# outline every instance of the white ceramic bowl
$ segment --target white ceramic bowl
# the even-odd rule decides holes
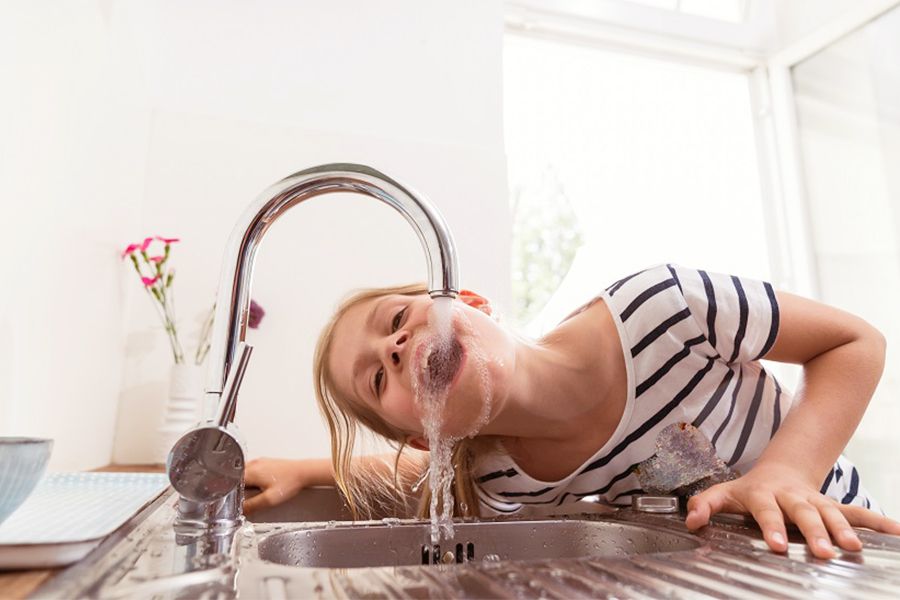
[[[33,490],[45,471],[54,440],[22,437],[0,437],[0,524],[17,509]]]

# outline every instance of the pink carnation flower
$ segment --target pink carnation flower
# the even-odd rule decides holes
[[[158,263],[164,260],[165,257],[161,255],[157,256],[153,256],[148,259],[153,262]]]
[[[141,277],[141,279],[143,283],[146,287],[149,287],[153,285],[159,280],[159,276],[156,276],[152,278],[145,277]]]
[[[164,243],[165,244],[169,244],[178,242],[181,240],[178,238],[165,238],[158,235],[154,238]]]
[[[139,244],[129,244],[126,248],[122,253],[121,258],[123,259],[128,256],[134,253],[140,246]]]

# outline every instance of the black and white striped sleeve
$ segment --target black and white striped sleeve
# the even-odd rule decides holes
[[[752,278],[701,270],[670,264],[669,267],[674,276],[694,319],[704,335],[723,361],[729,364],[754,361],[764,357],[774,343],[779,327],[779,308],[773,287],[770,283]]]

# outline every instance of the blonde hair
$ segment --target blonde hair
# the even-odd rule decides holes
[[[313,370],[315,391],[319,407],[330,429],[332,461],[336,484],[343,495],[355,519],[366,519],[400,512],[406,516],[410,510],[416,481],[425,477],[425,465],[415,465],[415,460],[407,460],[405,469],[400,468],[406,447],[406,433],[388,424],[374,411],[362,403],[342,394],[338,389],[328,363],[336,326],[349,310],[367,301],[390,295],[416,296],[426,294],[428,289],[423,283],[402,286],[362,290],[353,294],[344,300],[321,332],[316,347]],[[454,516],[477,516],[478,503],[473,484],[473,459],[479,447],[492,442],[466,438],[456,443],[452,452]],[[390,477],[386,477],[376,469],[354,469],[352,459],[353,450],[357,440],[359,423],[387,441],[396,449]],[[429,516],[430,492],[426,482],[422,482],[417,514],[421,517]]]

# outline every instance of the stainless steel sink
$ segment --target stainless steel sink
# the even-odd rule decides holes
[[[695,534],[688,534],[679,515],[653,514],[624,509],[608,514],[585,514],[569,518],[509,518],[456,524],[456,538],[425,555],[428,524],[417,521],[308,523],[249,523],[237,530],[189,534],[173,528],[178,497],[171,492],[156,501],[101,544],[90,556],[44,585],[34,596],[45,598],[218,598],[222,600],[305,598],[594,598],[601,597],[640,598],[797,598],[822,597],[895,600],[900,586],[900,538],[858,529],[865,548],[860,552],[845,552],[828,562],[813,558],[799,537],[789,532],[790,546],[786,554],[772,554],[756,528],[739,521],[717,522]],[[465,564],[445,567],[420,564],[435,557],[457,560],[457,543]],[[309,505],[297,507],[309,513]]]
[[[258,555],[263,560],[283,565],[313,568],[356,568],[469,562],[602,557],[625,557],[641,554],[694,550],[702,544],[695,538],[649,527],[616,522],[577,520],[523,520],[513,521],[456,523],[454,537],[433,547],[429,541],[430,524],[422,522],[392,522],[360,526],[336,524],[322,528],[309,528],[269,534],[258,541]]]

